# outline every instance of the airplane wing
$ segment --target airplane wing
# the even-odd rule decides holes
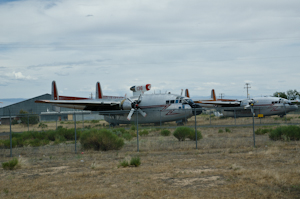
[[[90,99],[92,100],[38,100],[34,102],[37,103],[42,103],[51,104],[55,106],[69,108],[85,110],[98,111],[118,110],[120,110],[121,99],[120,101],[108,101],[98,100],[94,100]]]
[[[240,106],[241,102],[239,101],[206,101],[202,100],[204,101],[194,101],[195,103],[199,103],[201,106],[201,104],[206,105],[218,106],[223,107],[233,107]]]

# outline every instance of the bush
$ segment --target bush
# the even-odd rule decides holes
[[[300,140],[300,127],[298,126],[280,126],[282,127],[278,127],[270,132],[269,134],[269,138],[272,140]]]
[[[225,128],[225,132],[231,133],[231,130],[229,128]]]
[[[43,129],[48,127],[48,125],[43,123],[39,123],[39,124],[38,128],[42,128]]]
[[[130,166],[129,165],[129,164],[127,160],[123,160],[125,161],[120,162],[119,166],[126,167]]]
[[[132,165],[136,167],[138,167],[141,163],[140,159],[137,155],[137,157],[132,157],[130,163],[130,165]]]
[[[133,136],[131,134],[127,133],[123,134],[122,136],[124,139],[129,141],[132,140]]]
[[[272,131],[271,127],[270,129],[268,128],[262,129],[260,128],[256,130],[255,133],[257,135],[263,135]]]
[[[90,129],[92,130],[87,130],[82,133],[80,140],[83,149],[87,150],[90,149],[106,151],[109,150],[118,150],[122,148],[124,144],[124,143],[123,139],[114,134],[110,131],[106,129],[96,130],[98,129]]]
[[[13,158],[13,159],[7,162],[3,162],[2,165],[3,169],[8,170],[13,170],[18,163],[18,159],[17,158]]]
[[[183,141],[190,135],[191,129],[191,128],[183,126],[177,128],[176,129],[173,134],[179,141]]]
[[[191,129],[190,133],[191,134],[187,137],[191,140],[197,141],[196,140],[195,130],[193,129]],[[198,129],[197,132],[197,140],[198,140],[202,139],[202,135],[200,131]]]
[[[148,130],[145,129],[139,132],[140,137],[141,136],[145,136],[149,134]]]
[[[223,133],[223,130],[221,129],[219,129],[218,133]]]
[[[160,133],[162,136],[168,136],[172,133],[167,129],[162,129]]]
[[[134,125],[133,124],[130,128],[130,130],[134,130],[135,131],[136,130],[136,126]]]

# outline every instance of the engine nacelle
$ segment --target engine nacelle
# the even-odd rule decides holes
[[[120,107],[120,109],[123,110],[131,110],[132,106],[131,102],[129,100],[125,99],[121,102]]]
[[[130,89],[131,91],[136,92],[145,92],[150,90],[151,88],[151,84],[147,84],[143,86],[132,86]]]

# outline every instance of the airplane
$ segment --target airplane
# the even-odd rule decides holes
[[[99,81],[96,85],[96,99],[71,97],[65,96],[59,96],[55,81],[52,81],[52,100],[37,100],[36,103],[40,103],[53,104],[54,106],[77,109],[95,111],[102,111],[98,114],[104,115],[104,119],[112,126],[120,124],[129,124],[136,119],[138,113],[143,116],[138,118],[138,123],[159,123],[175,121],[179,124],[181,124],[189,118],[195,115],[198,115],[202,113],[201,106],[195,103],[189,98],[169,93],[161,94],[143,94],[151,89],[151,85],[149,84],[142,86],[134,86],[129,89],[133,91],[133,97],[104,96]]]
[[[193,101],[199,104],[203,107],[214,108],[220,109],[223,115],[227,117],[251,117],[253,116],[264,115],[262,116],[279,115],[281,118],[289,112],[297,110],[298,106],[291,103],[297,102],[297,100],[293,100],[293,101],[278,97],[260,97],[251,99],[235,100],[227,100],[223,101],[222,99],[218,101],[215,96],[214,90],[212,90],[212,100],[205,100]],[[188,90],[185,92],[188,93]]]

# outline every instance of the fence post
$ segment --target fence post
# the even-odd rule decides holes
[[[74,120],[75,134],[75,154],[77,154],[77,150],[76,146],[77,144],[77,138],[76,125],[76,114],[74,111]]]
[[[211,124],[211,110],[209,110],[210,118],[210,126]]]
[[[139,138],[138,125],[138,111],[135,110],[136,114],[135,112],[136,116],[137,130],[137,152],[139,152]]]
[[[12,157],[12,138],[11,125],[11,113],[9,108],[10,125],[10,157]]]
[[[254,111],[253,104],[251,108],[252,109],[253,123],[253,138],[254,148],[255,146],[255,130],[254,127],[255,129],[254,120],[254,113],[255,115]]]
[[[161,124],[162,126],[161,117],[161,111],[163,110],[160,110],[160,128],[162,127]]]
[[[84,115],[82,110],[82,124],[83,124],[82,128],[84,129]]]
[[[196,118],[196,108],[194,108],[195,120],[195,131],[196,145],[196,150],[197,148],[197,131]]]
[[[27,120],[28,132],[29,130],[29,112],[27,115]]]

